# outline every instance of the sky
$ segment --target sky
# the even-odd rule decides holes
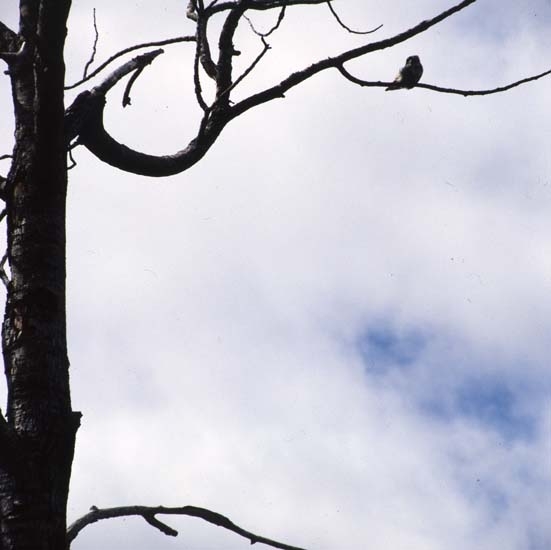
[[[280,99],[249,112],[229,125],[203,160],[184,174],[156,180],[117,171],[77,148],[68,191],[68,322],[73,408],[83,412],[73,472],[69,522],[94,506],[153,505],[206,507],[261,535],[313,550],[545,550],[551,547],[551,378],[549,366],[551,319],[551,78],[547,78],[501,94],[467,98],[418,89],[388,93],[380,88],[358,88],[333,71],[318,75]],[[348,71],[365,80],[391,80],[409,55],[419,55],[425,69],[422,82],[465,89],[491,88],[549,69],[551,1],[483,0],[409,42],[347,64]],[[337,26],[326,6],[290,9],[281,28],[270,40],[272,49],[234,94],[240,99],[321,58],[400,32],[452,5],[446,1],[392,2],[349,0],[333,4],[346,24],[359,30],[384,25],[375,35],[350,36]],[[110,94],[106,117],[107,128],[125,144],[155,154],[174,153],[192,138],[199,120],[191,78],[193,45],[171,45],[134,84],[131,108],[121,109],[122,85]],[[95,6],[99,36],[97,63],[130,44],[194,33],[182,1],[73,1],[67,47],[67,83],[79,79],[93,44],[92,10]],[[72,545],[75,550],[155,549],[236,550],[249,547],[247,540],[192,518],[168,518],[180,537],[168,538],[138,518],[103,522],[87,527]],[[13,133],[8,79],[0,79],[0,154],[10,151]],[[235,40],[242,71],[262,47],[244,23]],[[17,1],[0,4],[0,20],[15,27]],[[276,16],[254,16],[258,29],[269,29]]]

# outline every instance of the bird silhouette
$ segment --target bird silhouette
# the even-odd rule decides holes
[[[392,84],[386,88],[386,91],[402,89],[404,88],[409,89],[413,88],[419,81],[423,73],[423,67],[418,56],[414,55],[407,58],[405,65],[400,70]]]

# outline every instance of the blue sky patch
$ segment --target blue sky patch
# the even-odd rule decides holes
[[[537,429],[534,416],[521,407],[525,395],[534,394],[534,390],[506,375],[512,371],[504,367],[503,377],[496,373],[495,368],[488,369],[487,358],[482,358],[475,353],[465,355],[466,349],[462,347],[462,357],[458,358],[452,347],[446,359],[446,368],[442,368],[442,364],[435,365],[428,348],[430,344],[439,335],[419,328],[397,328],[389,322],[381,322],[366,329],[357,340],[356,346],[364,364],[368,376],[382,377],[397,371],[407,379],[407,385],[410,389],[409,398],[413,398],[426,413],[444,422],[463,417],[471,422],[493,430],[506,440],[527,439],[534,437]],[[427,376],[426,368],[434,375]],[[425,367],[419,371],[416,366]]]
[[[507,441],[519,439],[530,439],[536,435],[536,425],[535,418],[521,409],[521,394],[530,391],[518,384],[514,385],[512,380],[499,379],[494,376],[487,376],[473,379],[458,380],[457,385],[446,392],[435,393],[430,401],[423,403],[423,409],[431,415],[446,421],[459,417],[463,417],[474,423],[488,427],[496,432]]]
[[[488,379],[478,379],[465,382],[459,387],[455,396],[455,403],[456,409],[459,414],[479,421],[494,428],[508,439],[532,436],[534,431],[533,420],[519,411],[517,399],[514,392],[506,382]],[[523,391],[519,387],[517,391]]]
[[[404,369],[413,364],[427,347],[428,336],[419,330],[396,330],[385,324],[370,328],[358,339],[358,350],[370,374],[383,374],[391,369],[398,368]]]

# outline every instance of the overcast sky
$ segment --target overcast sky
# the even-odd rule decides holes
[[[77,148],[68,193],[68,324],[74,409],[82,411],[68,516],[71,521],[90,508],[131,504],[200,505],[223,513],[245,528],[288,543],[318,550],[544,550],[551,548],[551,374],[551,78],[496,95],[473,99],[421,90],[391,92],[356,87],[332,70],[233,122],[202,161],[186,173],[160,181],[118,172]],[[411,41],[346,65],[358,78],[390,81],[409,55],[418,54],[425,68],[423,82],[466,89],[492,88],[551,68],[551,1],[483,0]],[[271,40],[272,49],[236,93],[236,99],[279,81],[285,74],[343,49],[398,33],[452,5],[446,0],[399,1],[347,0],[333,3],[346,24],[361,30],[385,24],[374,36],[352,38],[336,25],[326,5],[289,10],[282,28]],[[149,153],[168,154],[185,147],[199,121],[191,79],[193,45],[171,46],[134,84],[131,108],[121,109],[122,84],[109,97],[106,125],[119,140]],[[194,33],[185,15],[185,0],[83,0],[73,2],[67,49],[67,82],[78,80],[93,44],[92,7],[96,7],[100,36],[96,61],[134,43]],[[138,519],[108,521],[88,527],[73,545],[74,550],[245,549],[248,541],[195,519],[169,519],[181,536],[172,540]],[[12,136],[9,81],[0,78],[0,154],[10,151]],[[261,49],[260,43],[244,23],[235,41],[242,69]],[[0,19],[16,28],[16,3],[3,0]],[[270,28],[275,17],[255,18],[260,29]]]

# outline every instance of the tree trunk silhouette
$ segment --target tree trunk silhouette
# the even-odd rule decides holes
[[[79,415],[71,410],[66,334],[65,305],[65,220],[67,173],[63,119],[64,71],[63,52],[70,1],[57,0],[40,9],[39,2],[21,2],[20,49],[9,62],[16,126],[13,162],[4,187],[7,221],[7,254],[11,270],[2,333],[2,344],[8,389],[7,424],[4,428],[9,433],[10,449],[3,449],[0,475],[0,549],[58,550],[66,548],[66,507],[75,437]]]

